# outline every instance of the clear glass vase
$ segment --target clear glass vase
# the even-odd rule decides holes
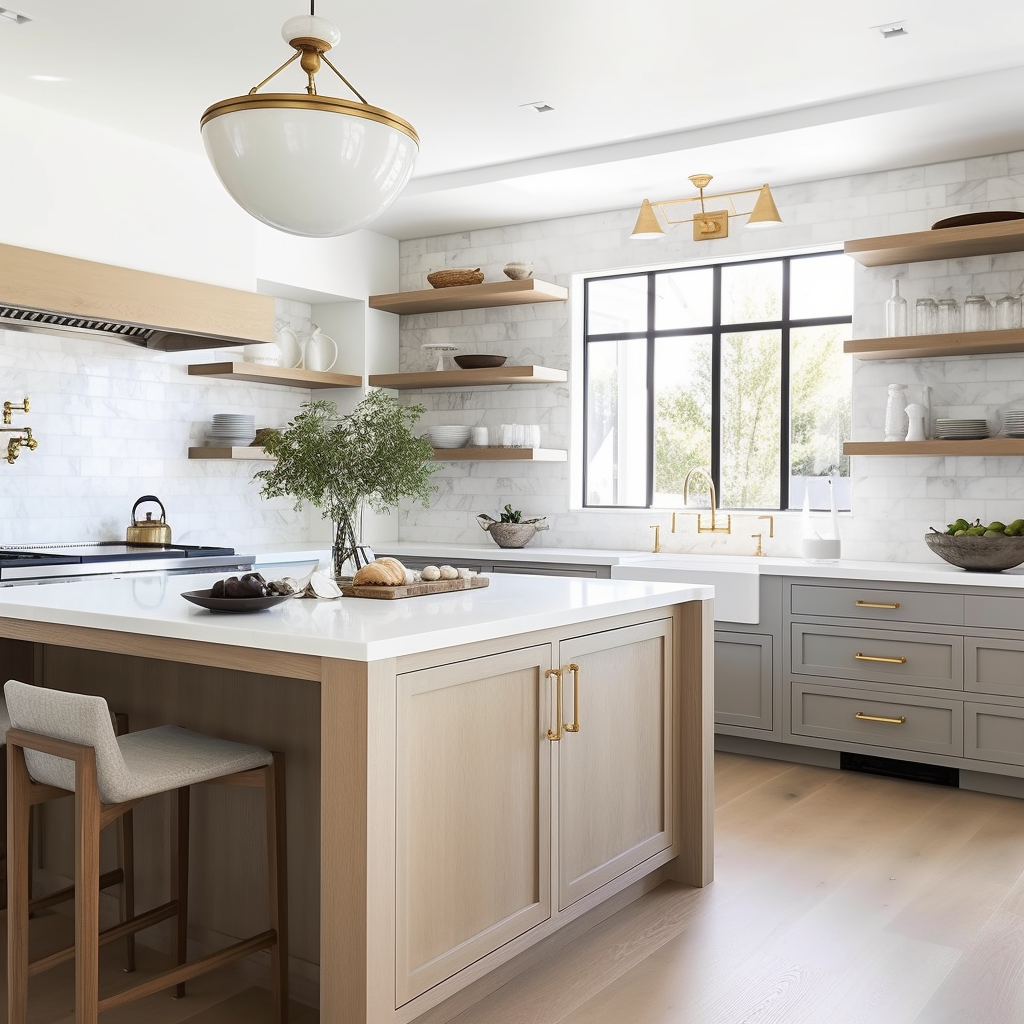
[[[892,293],[890,299],[885,302],[886,334],[890,337],[906,336],[908,332],[908,312],[907,301],[900,294],[899,279],[892,279]]]
[[[374,561],[375,556],[370,546],[362,541],[364,501],[360,499],[356,504],[344,510],[334,524],[334,535],[332,545],[332,574],[336,580],[350,581],[358,569]]]

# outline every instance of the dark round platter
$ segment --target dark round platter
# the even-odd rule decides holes
[[[210,590],[199,590],[190,592],[184,592],[180,595],[186,600],[201,607],[214,611],[237,612],[245,612],[262,610],[291,599],[294,595],[274,595],[263,597],[239,598],[229,598],[225,597],[215,598],[210,596]]]

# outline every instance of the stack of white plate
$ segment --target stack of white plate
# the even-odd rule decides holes
[[[237,414],[214,414],[212,426],[207,434],[207,445],[215,447],[242,447],[250,445],[255,437],[255,415]]]
[[[470,426],[452,425],[440,425],[427,428],[427,436],[434,448],[456,448],[463,447],[468,441],[471,434]]]
[[[1003,417],[1005,432],[1006,436],[1010,437],[1019,438],[1024,437],[1024,410],[1012,410],[1006,412]]]
[[[990,436],[986,419],[950,418],[937,418],[935,424],[936,438],[943,440],[955,440],[982,439]]]

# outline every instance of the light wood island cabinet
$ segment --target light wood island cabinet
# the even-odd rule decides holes
[[[497,578],[484,590],[417,601],[290,602],[254,616],[212,616],[181,601],[179,591],[196,587],[196,576],[148,584],[122,580],[0,590],[0,655],[3,670],[49,686],[103,694],[139,728],[171,723],[281,749],[288,759],[288,833],[292,986],[299,998],[319,1004],[323,1024],[401,1024],[445,1020],[534,962],[569,924],[583,930],[668,878],[701,886],[712,880],[711,610],[697,588],[679,588],[612,581]],[[193,942],[215,947],[250,926],[262,907],[245,895],[262,868],[246,851],[260,848],[261,816],[250,811],[229,818],[205,791],[196,794]],[[139,906],[162,898],[165,821],[159,813],[138,822]],[[48,827],[40,855],[53,876],[68,872],[65,832]],[[222,862],[228,848],[236,867],[227,886],[206,866]],[[579,704],[575,704],[572,664],[578,666]]]

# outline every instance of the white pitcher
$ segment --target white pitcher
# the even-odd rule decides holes
[[[306,344],[303,364],[305,369],[313,371],[329,371],[335,364],[338,354],[338,347],[335,341],[323,333],[318,326],[313,325],[314,329]]]

